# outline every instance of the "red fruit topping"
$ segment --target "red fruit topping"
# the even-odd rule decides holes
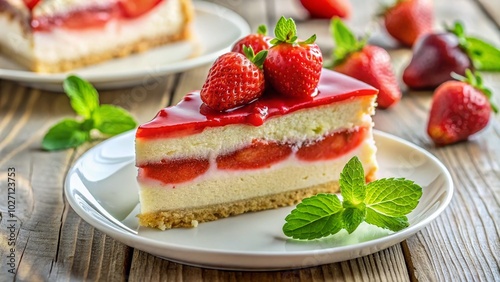
[[[125,16],[130,18],[134,18],[142,15],[149,11],[153,8],[160,2],[163,0],[119,0],[119,4]]]
[[[325,160],[336,158],[347,153],[358,146],[364,140],[366,133],[366,128],[359,128],[358,130],[338,132],[325,137],[325,138],[300,148],[296,154],[299,159],[308,161]]]
[[[393,71],[390,57],[386,50],[377,46],[367,45],[365,40],[358,41],[350,30],[337,18],[332,21],[332,29],[336,47],[334,53],[335,61],[332,69],[360,80],[380,90],[377,99],[378,107],[384,109],[396,104],[401,98],[402,94]]]
[[[428,134],[437,145],[446,145],[465,140],[473,134],[483,129],[488,123],[491,115],[491,111],[498,112],[497,107],[488,101],[491,97],[491,92],[482,85],[482,80],[479,75],[475,75],[469,70],[466,71],[467,78],[462,78],[464,81],[448,81],[439,86],[434,93],[427,129]]]
[[[267,82],[276,90],[281,94],[294,97],[310,97],[316,94],[323,61],[321,51],[317,44],[314,43],[316,36],[314,35],[305,41],[297,43],[296,26],[293,20],[281,17],[276,25],[275,32],[276,38],[270,42],[274,45],[269,49],[269,53],[264,63],[264,72]]]
[[[292,150],[289,145],[283,144],[279,144],[275,142],[270,142],[262,140],[254,140],[251,145],[245,148],[241,149],[229,154],[217,157],[217,168],[222,169],[234,170],[241,169],[254,169],[266,167],[269,167],[273,164],[285,159],[291,154]]]
[[[210,68],[208,76],[200,92],[201,98],[206,105],[211,108],[218,111],[225,111],[248,103],[261,96],[265,88],[264,75],[261,67],[268,51],[262,51],[254,56],[252,48],[246,48],[247,56],[234,52],[227,53],[219,57]]]
[[[272,38],[267,35],[267,27],[264,25],[260,25],[258,28],[257,33],[247,35],[235,43],[231,51],[239,53],[244,54],[243,47],[245,46],[250,47],[257,53],[263,50],[268,50],[271,45],[270,42]]]
[[[432,30],[434,18],[433,8],[433,4],[431,0],[398,0],[395,4],[386,11],[384,15],[384,21],[386,29],[390,35],[403,44],[408,46],[412,46],[418,38],[424,34],[430,33]]]
[[[413,56],[409,64],[405,69],[403,73],[403,80],[407,86],[413,89],[433,89],[444,82],[452,79],[450,74],[453,72],[461,75],[465,75],[465,70],[472,67],[472,63],[467,54],[462,48],[459,40],[457,36],[451,33],[434,33],[422,36],[417,42],[414,47]]]
[[[41,1],[39,0],[23,0],[24,3],[29,10],[31,10]]]
[[[173,184],[180,183],[191,180],[204,173],[208,170],[210,164],[208,160],[204,159],[181,159],[175,160],[162,161],[161,163],[144,165],[139,168],[139,174],[143,176],[161,181],[166,184]]]
[[[343,18],[346,18],[350,16],[352,8],[348,0],[300,0],[303,7],[310,13],[311,17],[318,18],[327,18],[329,19],[336,16]]]

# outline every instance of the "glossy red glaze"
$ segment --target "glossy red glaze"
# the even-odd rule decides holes
[[[223,126],[231,124],[246,124],[256,126],[260,126],[268,119],[274,116],[284,115],[302,109],[325,105],[361,96],[377,95],[378,90],[362,82],[330,70],[323,69],[318,88],[318,94],[311,98],[294,98],[281,96],[270,90],[266,91],[262,97],[247,105],[227,112],[219,112],[212,110],[202,103],[198,91],[187,94],[182,101],[175,106],[162,109],[153,120],[140,126],[137,131],[136,138],[143,139],[165,138],[185,136],[202,132],[205,128]]]

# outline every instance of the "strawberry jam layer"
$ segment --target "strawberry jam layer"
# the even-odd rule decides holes
[[[282,143],[264,140],[254,140],[250,145],[230,153],[217,156],[215,161],[216,169],[220,171],[240,171],[256,169],[268,168],[293,156],[300,161],[306,161],[308,162],[332,160],[342,156],[352,151],[359,146],[367,138],[368,128],[358,128],[354,130],[345,130],[329,134],[320,139],[302,144]],[[160,181],[165,184],[175,184],[192,180],[206,173],[209,169],[211,161],[208,159],[195,159],[190,158],[186,159],[164,160],[159,163],[153,163],[141,165],[139,169],[139,174],[141,178],[147,178]]]
[[[227,112],[219,112],[212,110],[202,103],[198,90],[186,95],[182,101],[175,106],[162,109],[153,120],[139,127],[136,134],[136,138],[141,139],[171,138],[198,134],[208,127],[216,127],[234,124],[246,124],[256,126],[260,126],[269,118],[294,112],[298,110],[326,105],[362,96],[370,96],[375,95],[379,92],[367,84],[338,73],[323,68],[318,87],[318,94],[311,98],[294,98],[281,96],[271,90],[267,90],[262,97],[247,105]]]
[[[160,2],[168,0],[122,0],[118,1],[111,1],[108,5],[91,6],[81,9],[77,9],[64,13],[48,16],[32,16],[30,24],[34,31],[50,31],[54,28],[77,29],[102,28],[112,19],[127,19],[136,18],[148,12],[157,6]]]

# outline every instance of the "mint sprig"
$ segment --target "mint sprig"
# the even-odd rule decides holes
[[[349,234],[355,231],[359,225],[363,222],[394,231],[398,231],[410,226],[406,215],[416,207],[422,195],[422,188],[412,181],[401,178],[384,178],[365,184],[364,171],[361,163],[357,157],[353,157],[344,167],[339,180],[343,202],[334,194],[319,194],[305,199],[285,218],[286,222],[283,227],[284,235],[297,239],[312,240],[335,234],[345,228]]]
[[[65,79],[63,86],[65,92],[69,98],[72,108],[79,117],[79,119],[66,118],[51,127],[42,140],[42,147],[47,151],[58,150],[77,147],[86,142],[92,140],[92,136],[91,132],[95,130],[107,136],[112,136],[129,130],[135,128],[137,124],[133,117],[125,110],[121,107],[105,104],[100,106],[98,92],[90,83],[76,76],[72,75]]]

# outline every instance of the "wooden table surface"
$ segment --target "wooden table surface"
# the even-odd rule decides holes
[[[108,281],[172,281],[176,280],[195,281],[309,281],[313,280],[378,281],[500,281],[500,116],[496,116],[487,128],[467,142],[440,148],[435,147],[425,133],[432,93],[408,91],[403,85],[404,97],[398,105],[388,110],[378,110],[374,118],[376,128],[403,138],[428,150],[444,163],[452,175],[455,191],[451,204],[439,217],[428,226],[403,242],[380,252],[348,261],[295,270],[268,272],[239,272],[205,269],[174,263],[124,245],[91,226],[76,214],[65,199],[63,184],[66,173],[79,156],[98,142],[87,144],[80,148],[48,153],[40,148],[41,139],[48,128],[62,118],[74,116],[66,95],[25,87],[15,82],[0,79],[0,210],[2,214],[0,229],[0,280],[39,281],[95,280]],[[145,84],[127,88],[99,92],[102,103],[113,103],[128,109],[141,123],[150,120],[160,108],[177,102],[187,91],[201,87],[209,67],[205,65],[184,72],[152,80]],[[333,44],[328,28],[329,20],[309,20],[297,0],[216,0],[217,4],[225,6],[241,14],[249,23],[253,31],[262,22],[271,27],[281,15],[294,18],[298,23],[299,35],[306,36],[316,33],[325,58],[329,57]],[[450,23],[457,19],[464,22],[469,33],[482,37],[500,47],[500,3],[496,0],[435,0],[436,29],[441,29],[441,23]],[[372,29],[372,41],[389,49],[398,77],[411,57],[411,50],[396,46],[380,29],[373,16],[377,13],[377,1],[352,0],[354,12],[347,24],[360,33]],[[7,221],[7,176],[11,167],[15,169],[16,193],[16,216],[20,224],[12,235]],[[500,74],[485,74],[486,83],[497,93],[496,102],[500,104]],[[8,262],[10,236],[14,236],[16,262],[14,274],[10,273]]]

